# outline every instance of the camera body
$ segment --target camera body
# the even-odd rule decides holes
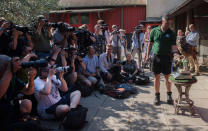
[[[63,72],[61,71],[68,72],[69,72],[73,69],[69,66],[64,66],[66,67],[57,67],[56,70],[58,72]]]
[[[119,34],[120,33],[118,28],[117,30],[116,28],[116,30],[111,33],[114,34]]]

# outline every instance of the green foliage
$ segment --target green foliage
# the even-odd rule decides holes
[[[52,10],[57,10],[58,8],[58,0],[0,0],[0,17],[3,17],[17,24],[23,25],[27,25],[36,18],[36,16],[43,14],[47,14]]]

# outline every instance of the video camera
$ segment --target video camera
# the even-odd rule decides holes
[[[35,67],[36,68],[40,67],[44,67],[48,66],[48,61],[44,59],[39,59],[41,60],[38,60],[26,62],[21,63],[21,66],[24,68]]]

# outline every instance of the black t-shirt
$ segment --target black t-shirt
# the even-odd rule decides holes
[[[19,94],[21,90],[25,87],[27,83],[24,82],[15,75],[14,75],[11,80],[10,83],[9,87],[6,93],[1,100],[3,100],[9,102],[12,100],[14,100],[17,96],[18,92]]]
[[[14,56],[19,56],[20,57],[23,50],[23,47],[27,45],[28,45],[27,42],[27,38],[26,37],[22,35],[22,37],[21,35],[18,39],[18,43],[17,44],[16,50],[12,50],[11,55]]]
[[[11,36],[11,33],[9,32],[4,32],[0,37],[0,54],[4,54],[10,56],[10,49],[9,44],[12,40],[10,36]]]
[[[132,61],[133,62],[129,63],[126,61],[125,60],[122,64],[123,66],[123,70],[128,73],[132,74],[136,71],[137,67],[136,61],[132,60]]]

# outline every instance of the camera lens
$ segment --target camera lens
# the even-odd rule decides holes
[[[48,66],[48,61],[44,59],[39,59],[41,60],[32,61],[28,62],[24,62],[20,65],[24,68],[35,67],[36,68],[40,67],[44,67]]]

